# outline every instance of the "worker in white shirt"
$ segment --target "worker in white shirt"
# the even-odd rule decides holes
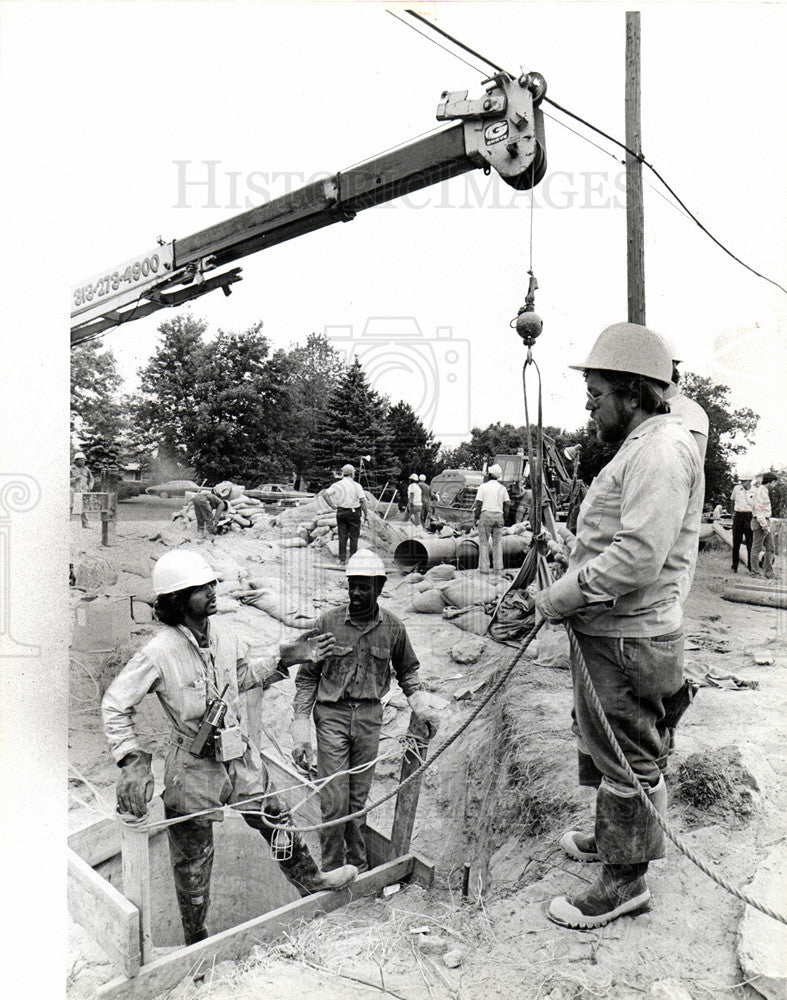
[[[731,493],[731,502],[733,510],[732,539],[732,572],[737,574],[740,555],[740,546],[743,541],[747,550],[747,567],[751,572],[751,557],[753,534],[751,523],[753,511],[753,503],[751,487],[751,480],[739,480]]]
[[[355,467],[348,463],[341,468],[342,477],[331,485],[322,495],[329,506],[336,510],[336,517],[338,534],[339,558],[345,564],[348,558],[348,540],[350,557],[356,553],[362,520],[368,520],[367,504],[363,489],[354,479]]]
[[[502,475],[502,468],[495,463],[487,469],[488,480],[478,488],[474,505],[474,519],[479,531],[479,572],[490,573],[490,536],[492,544],[492,567],[496,573],[503,569],[502,538],[502,530],[510,505],[510,498],[506,489],[499,481]]]
[[[672,415],[680,417],[694,439],[699,451],[701,465],[704,467],[709,431],[709,418],[704,409],[694,400],[683,394],[679,386],[680,374],[677,367],[681,362],[673,357],[672,383],[668,387],[664,394],[664,400],[669,404],[669,411]],[[674,347],[670,353],[675,354]]]
[[[753,533],[753,547],[754,565],[751,571],[753,575],[760,576],[770,579],[776,578],[773,570],[774,544],[771,521],[772,512],[770,494],[768,487],[777,481],[775,473],[769,471],[754,478],[752,494],[753,510],[751,522]],[[762,565],[759,560],[761,551],[763,556]]]
[[[423,494],[419,485],[419,477],[417,473],[412,473],[409,478],[410,482],[407,493],[407,516],[415,525],[421,525],[421,520],[423,501]]]

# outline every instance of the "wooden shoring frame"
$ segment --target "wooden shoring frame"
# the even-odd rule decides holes
[[[435,870],[428,861],[408,851],[410,838],[399,856],[393,857],[392,840],[367,822],[365,833],[370,870],[362,874],[346,890],[319,892],[287,904],[191,945],[155,959],[151,931],[148,838],[154,834],[121,825],[112,818],[103,818],[70,833],[68,840],[69,909],[73,917],[93,935],[122,973],[99,988],[95,996],[109,1000],[144,1000],[172,987],[187,976],[198,977],[212,962],[242,958],[254,945],[274,939],[294,923],[333,911],[356,899],[375,894],[388,885],[412,879],[431,885]],[[315,787],[296,770],[262,750],[263,759],[279,795],[290,808],[298,804],[298,821],[307,826],[320,822],[319,800]],[[123,867],[123,894],[99,875],[92,867],[120,855]],[[411,794],[403,805],[414,814],[416,803]],[[310,788],[315,794],[303,800]]]

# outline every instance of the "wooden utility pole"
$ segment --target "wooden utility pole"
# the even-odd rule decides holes
[[[628,317],[629,322],[645,325],[646,320],[645,305],[644,249],[644,213],[641,154],[642,146],[640,98],[640,11],[626,11],[625,79],[625,124],[626,146],[636,155],[626,154],[627,261]]]

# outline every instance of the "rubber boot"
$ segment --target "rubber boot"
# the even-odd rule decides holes
[[[587,889],[569,898],[562,896],[552,900],[547,914],[553,922],[570,928],[583,929],[600,927],[625,914],[638,912],[647,908],[650,900],[650,894],[644,877],[648,866],[647,862],[623,865],[604,864],[599,878]]]
[[[299,833],[287,831],[291,842],[291,857],[277,861],[284,875],[303,897],[324,890],[341,890],[353,882],[358,873],[358,869],[351,865],[346,865],[328,872],[322,872],[318,867],[307,845]],[[264,804],[264,822],[261,815],[247,812],[243,814],[246,822],[253,828],[259,831],[270,845],[276,829],[270,824],[293,825],[290,814],[275,797],[269,797]],[[275,849],[272,854],[276,857]]]
[[[596,849],[604,864],[631,864],[661,859],[665,856],[666,843],[664,832],[641,800],[635,789],[624,787],[604,777],[597,793],[595,835]],[[656,786],[646,790],[651,802],[662,817],[666,817],[667,795],[664,778],[660,777]]]
[[[203,940],[210,935],[205,925],[210,902],[210,884],[214,853],[212,824],[201,824],[193,820],[173,825],[167,828],[177,900],[180,912],[186,946]],[[177,815],[167,811],[168,819]]]

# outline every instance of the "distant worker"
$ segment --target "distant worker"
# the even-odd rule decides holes
[[[646,795],[662,816],[666,815],[667,793],[664,780],[665,706],[684,689],[682,607],[691,585],[696,563],[704,487],[702,467],[695,441],[681,419],[668,413],[663,397],[673,375],[671,353],[659,336],[641,325],[618,323],[603,330],[583,364],[573,367],[585,372],[587,406],[600,441],[621,446],[593,481],[580,508],[576,536],[565,575],[535,596],[536,613],[549,622],[569,621],[611,729]],[[572,653],[574,732],[579,736],[579,784],[597,787],[595,833],[566,832],[560,845],[577,860],[601,862],[601,877],[586,889],[551,900],[548,917],[563,926],[585,929],[601,926],[624,914],[641,910],[651,897],[644,877],[650,861],[664,857],[665,836],[630,783],[591,705]]]
[[[724,515],[724,511],[722,506],[719,502],[713,509],[711,516],[712,521],[716,522],[720,520]]]
[[[214,490],[195,493],[190,500],[195,513],[197,525],[197,532],[199,537],[205,537],[206,533],[216,534],[218,516],[229,507],[226,501],[217,495]]]
[[[697,445],[700,455],[701,464],[704,468],[709,432],[709,419],[707,413],[696,401],[685,395],[679,387],[680,375],[678,368],[680,361],[673,358],[672,365],[672,376],[670,385],[664,394],[670,413],[681,418],[691,433]],[[671,354],[676,354],[675,350],[671,347]],[[665,342],[669,348],[669,342]]]
[[[752,494],[753,510],[751,525],[753,533],[752,548],[754,563],[751,571],[753,575],[761,575],[769,579],[776,578],[773,570],[774,546],[771,518],[772,512],[769,487],[777,481],[777,477],[772,471],[754,477]]]
[[[418,478],[419,482],[418,484],[422,495],[421,518],[421,523],[424,528],[428,529],[431,517],[433,496],[431,489],[424,474],[420,474]]]
[[[359,540],[362,520],[368,520],[367,502],[363,489],[354,479],[355,467],[348,463],[341,468],[341,478],[328,487],[323,495],[329,506],[336,510],[336,517],[338,533],[339,558],[342,563],[346,563],[348,558],[347,550],[349,541],[349,557],[355,554]]]
[[[492,567],[496,573],[503,570],[502,531],[510,506],[509,493],[500,481],[502,470],[499,465],[494,464],[487,469],[488,479],[478,489],[474,506],[474,523],[478,526],[479,536],[479,571],[483,574],[490,573],[490,537],[492,552]]]
[[[259,752],[250,739],[242,692],[286,679],[289,666],[309,660],[321,661],[333,648],[333,638],[327,634],[272,649],[264,656],[252,658],[231,627],[216,614],[216,574],[198,553],[175,548],[162,556],[153,567],[154,614],[164,628],[134,655],[108,688],[102,703],[103,724],[113,757],[122,770],[117,789],[118,811],[142,818],[153,793],[152,754],[143,749],[134,727],[135,708],[148,693],[155,693],[171,724],[170,747],[165,763],[163,800],[168,820],[203,813],[167,827],[177,897],[187,946],[208,937],[206,925],[214,850],[212,823],[222,820],[222,807],[227,804],[242,808],[244,820],[276,848],[286,838],[279,866],[301,895],[347,886],[358,872],[350,866],[327,874],[320,871],[298,833],[277,834],[269,824],[290,824],[290,816],[275,794]],[[207,723],[222,702],[227,708],[213,730]]]
[[[407,492],[407,518],[417,525],[420,525],[422,520],[423,493],[419,485],[419,477],[417,473],[412,473],[409,478],[410,482]]]
[[[747,550],[747,568],[751,572],[751,559],[753,536],[752,522],[753,512],[753,499],[751,485],[751,480],[745,480],[739,479],[731,494],[731,504],[733,511],[732,536],[732,572],[737,574],[739,562],[741,542],[744,542]]]
[[[323,787],[320,796],[323,823],[360,811],[366,803],[375,770],[383,712],[381,698],[388,692],[393,673],[413,712],[430,739],[437,730],[439,719],[418,676],[419,663],[401,620],[377,604],[387,577],[384,564],[376,554],[362,549],[346,565],[349,601],[346,606],[326,612],[317,620],[313,632],[330,634],[336,642],[332,652],[317,662],[304,663],[296,675],[293,724],[293,760],[308,770],[314,755],[311,739],[312,714],[316,730],[318,779],[337,776]],[[362,871],[368,867],[363,819],[355,819],[320,830],[323,869],[330,871],[348,863]]]
[[[91,470],[87,467],[86,458],[83,452],[79,451],[74,454],[73,463],[70,468],[71,505],[73,509],[76,494],[90,493],[93,489],[95,480]],[[81,524],[83,528],[89,528],[88,517],[80,501]]]

